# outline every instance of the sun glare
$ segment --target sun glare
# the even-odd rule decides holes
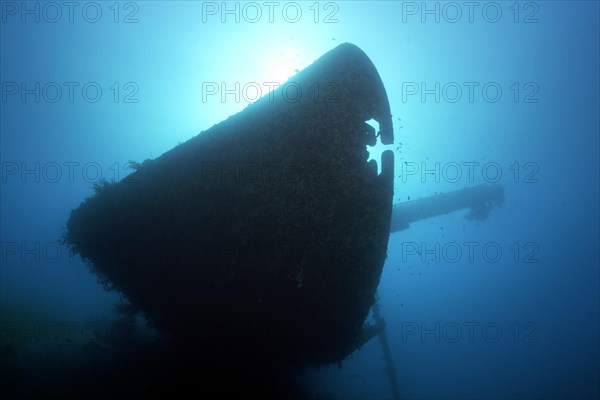
[[[277,82],[281,84],[297,73],[303,66],[298,53],[291,49],[284,49],[273,53],[274,54],[266,59],[265,72],[266,70],[266,78],[271,82]]]

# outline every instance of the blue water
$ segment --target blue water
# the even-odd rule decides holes
[[[388,255],[378,293],[402,398],[421,399],[488,398],[599,398],[599,302],[599,2],[501,2],[276,2],[272,7],[266,3],[176,2],[82,2],[72,7],[58,3],[2,1],[0,30],[0,80],[2,84],[0,126],[2,175],[0,201],[1,266],[0,275],[0,328],[4,358],[9,368],[18,363],[30,375],[51,376],[34,358],[52,359],[55,364],[75,359],[96,328],[109,319],[119,294],[104,291],[84,262],[59,243],[70,213],[88,195],[99,178],[121,179],[128,174],[127,161],[154,158],[241,110],[268,89],[266,82],[282,82],[340,43],[354,42],[372,59],[387,90],[394,123],[396,164],[395,203],[487,183],[502,183],[507,201],[482,223],[464,219],[465,210],[411,224],[410,229],[390,235]],[[342,399],[384,399],[392,397],[377,337],[341,364],[306,373],[303,381],[312,391]]]

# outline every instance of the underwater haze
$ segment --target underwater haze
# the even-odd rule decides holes
[[[502,185],[505,199],[478,219],[466,208],[413,222],[405,229],[391,233],[375,301],[386,328],[340,363],[299,371],[296,381],[304,397],[324,399],[595,399],[600,397],[600,2],[592,1],[439,2],[435,1],[240,2],[162,1],[82,2],[1,1],[0,6],[0,246],[0,394],[2,398],[70,396],[91,398],[100,393],[118,397],[139,393],[151,398],[153,391],[144,386],[167,370],[161,358],[171,343],[143,312],[134,312],[121,292],[106,289],[84,260],[63,242],[71,212],[106,182],[122,180],[140,166],[244,109],[342,43],[352,43],[365,52],[377,69],[387,93],[393,121],[394,143],[367,148],[381,170],[381,152],[392,151],[395,158],[394,205],[483,185]],[[372,312],[364,323],[378,324]]]

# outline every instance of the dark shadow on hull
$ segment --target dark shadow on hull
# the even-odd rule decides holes
[[[385,90],[374,65],[358,47],[345,43],[332,50],[281,87],[240,112],[155,159],[136,165],[137,171],[119,182],[98,185],[95,196],[85,200],[70,216],[65,239],[106,285],[122,292],[137,310],[142,310],[155,325],[172,336],[177,347],[177,362],[185,370],[191,364],[190,380],[200,371],[210,376],[212,371],[238,370],[253,374],[251,382],[266,374],[279,379],[280,372],[312,365],[341,362],[361,341],[363,325],[373,301],[386,255],[392,208],[393,182],[393,153],[383,152],[380,176],[374,164],[367,162],[366,144],[379,137],[385,145],[393,142],[392,122]],[[381,129],[377,134],[364,122],[374,118]]]

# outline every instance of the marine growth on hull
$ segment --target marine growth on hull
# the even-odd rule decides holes
[[[235,363],[295,367],[341,361],[365,340],[363,325],[373,301],[386,255],[392,208],[393,182],[393,153],[383,152],[380,173],[367,159],[366,145],[378,139],[385,144],[393,143],[392,122],[386,93],[377,71],[366,55],[354,45],[344,44],[333,49],[271,93],[240,112],[155,159],[136,165],[136,171],[121,181],[98,186],[94,196],[85,200],[71,215],[65,240],[86,260],[105,284],[122,292],[136,309],[140,310],[198,360],[225,366]],[[380,125],[377,133],[364,122],[372,120]],[[315,96],[315,90],[323,90],[323,95]]]

